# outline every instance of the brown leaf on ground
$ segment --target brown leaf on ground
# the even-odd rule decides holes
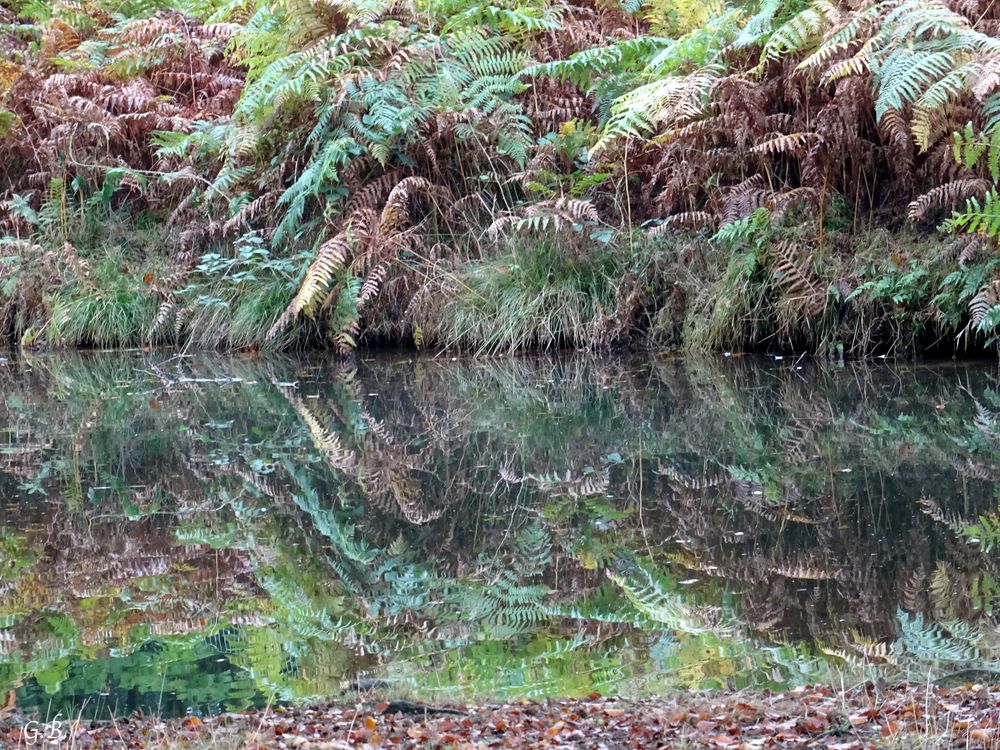
[[[72,746],[81,750],[101,750],[105,748],[154,748],[158,750],[229,750],[233,747],[302,750],[342,750],[346,748],[468,749],[535,748],[658,750],[665,748],[743,750],[780,750],[784,748],[823,748],[827,750],[852,750],[918,748],[998,748],[1000,687],[942,688],[901,685],[872,691],[867,685],[843,692],[816,686],[788,693],[690,693],[636,700],[607,699],[528,701],[473,707],[462,715],[442,713],[378,713],[378,706],[313,705],[216,716],[191,716],[165,722],[146,716],[123,717],[116,722],[81,722],[73,732]],[[0,748],[25,743],[21,726],[0,727]]]

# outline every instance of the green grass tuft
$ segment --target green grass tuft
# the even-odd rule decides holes
[[[50,319],[44,336],[48,342],[57,346],[96,347],[123,347],[139,345],[143,342],[156,314],[157,306],[156,300],[143,283],[142,278],[121,272],[117,258],[104,258],[95,268],[94,276],[85,283],[55,293],[52,297]]]
[[[542,241],[536,244],[515,247],[511,252],[477,263],[466,264],[451,272],[443,273],[439,279],[442,297],[417,309],[414,322],[422,329],[424,338],[449,348],[492,354],[534,348],[546,350],[558,347],[586,347],[592,345],[604,315],[615,308],[616,289],[622,275],[621,259],[610,251],[604,250],[588,255],[566,255],[553,241]]]

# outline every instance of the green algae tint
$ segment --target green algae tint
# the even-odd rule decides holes
[[[0,691],[15,690],[20,708],[51,715],[216,712],[282,701],[365,695],[438,701],[602,694],[637,695],[683,688],[784,687],[816,680],[852,681],[873,675],[962,680],[1000,667],[1000,564],[1000,375],[995,365],[818,366],[767,361],[514,359],[496,361],[243,359],[132,353],[23,357],[0,365]]]

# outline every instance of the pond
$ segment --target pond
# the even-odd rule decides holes
[[[1000,667],[1000,496],[1000,373],[994,364],[820,365],[789,360],[656,358],[603,360],[581,357],[478,360],[420,357],[316,359],[186,357],[135,352],[21,357],[0,363],[0,691],[42,714],[213,713],[286,701],[367,696],[453,701],[603,694],[637,695],[683,688],[781,688],[814,681],[877,677],[958,680]]]

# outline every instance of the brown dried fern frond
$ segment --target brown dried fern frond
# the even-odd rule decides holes
[[[773,155],[786,153],[801,156],[814,146],[822,141],[822,137],[818,134],[813,132],[797,132],[788,134],[775,136],[755,146],[750,150],[754,153]]]
[[[223,233],[227,235],[248,227],[256,219],[264,214],[278,199],[278,192],[273,190],[264,193],[243,206],[228,220],[223,225]]]
[[[433,183],[424,177],[410,176],[402,179],[390,190],[379,219],[379,233],[385,235],[403,228],[412,223],[411,211],[416,201],[420,199],[433,204],[446,202],[450,197],[450,192],[444,187]]]
[[[717,223],[716,218],[712,213],[703,211],[690,211],[672,215],[663,220],[660,224],[647,230],[646,234],[650,237],[657,237],[666,234],[672,230],[683,228],[714,228]]]
[[[968,178],[951,181],[931,189],[910,203],[908,207],[908,218],[915,223],[924,219],[931,210],[944,207],[953,208],[966,199],[975,196],[982,196],[992,187],[988,181],[980,178]]]
[[[805,310],[806,314],[812,317],[822,312],[825,307],[828,295],[826,290],[815,279],[809,269],[808,255],[803,254],[797,243],[786,241],[775,246],[771,271],[775,284],[781,288],[785,301],[793,303]]]

